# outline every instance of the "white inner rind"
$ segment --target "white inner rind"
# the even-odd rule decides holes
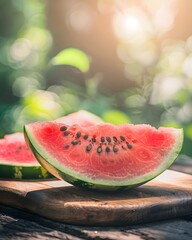
[[[54,167],[59,171],[64,173],[78,180],[80,180],[91,183],[96,185],[121,186],[127,186],[144,183],[154,178],[160,174],[168,168],[174,162],[178,155],[182,147],[183,139],[183,130],[181,129],[175,129],[175,139],[176,139],[175,143],[170,150],[167,155],[163,158],[161,163],[158,168],[149,172],[144,175],[125,180],[115,179],[117,180],[101,179],[92,179],[88,177],[70,169],[64,165],[59,163],[59,162],[54,156],[50,155],[33,134],[33,130],[32,129],[31,130],[29,125],[26,125],[24,129],[25,129],[26,136],[36,152],[49,164]]]

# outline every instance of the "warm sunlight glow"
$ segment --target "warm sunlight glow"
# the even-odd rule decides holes
[[[132,32],[135,33],[141,30],[141,22],[134,16],[127,16],[127,18],[125,18],[124,24],[124,28],[127,29],[127,30]]]
[[[126,40],[130,40],[134,38],[134,40],[137,38],[142,38],[146,36],[150,31],[150,26],[147,18],[144,12],[141,10],[137,8],[132,8],[125,12],[117,12],[114,16],[113,21],[113,25],[115,33],[120,39]]]

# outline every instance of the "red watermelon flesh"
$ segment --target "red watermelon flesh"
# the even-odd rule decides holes
[[[183,140],[183,133],[181,129],[167,128],[162,127],[157,129],[148,125],[141,125],[125,124],[120,126],[116,126],[109,124],[104,124],[92,126],[86,128],[81,126],[76,125],[68,126],[60,123],[46,122],[37,122],[25,126],[25,134],[30,147],[41,164],[57,177],[61,178],[76,185],[86,185],[86,186],[100,189],[107,188],[129,187],[141,184],[155,177],[165,170],[173,163],[181,149]]]

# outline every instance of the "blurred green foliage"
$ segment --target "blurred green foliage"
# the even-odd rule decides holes
[[[168,41],[160,46],[151,37],[141,44],[137,41],[127,39],[127,45],[123,40],[118,48],[118,52],[126,73],[132,81],[136,81],[135,87],[130,87],[114,93],[110,95],[102,93],[98,90],[98,86],[102,83],[102,73],[96,73],[89,71],[91,64],[90,58],[82,50],[73,48],[65,49],[52,58],[50,56],[52,45],[52,39],[50,33],[45,25],[45,2],[36,0],[25,1],[23,0],[12,1],[2,0],[0,3],[0,23],[1,27],[0,38],[0,136],[11,132],[22,131],[23,124],[33,121],[42,120],[51,120],[80,109],[85,109],[100,116],[105,120],[116,124],[120,124],[125,122],[138,123],[148,123],[157,127],[162,125],[167,126],[180,127],[184,128],[185,136],[185,142],[182,152],[187,155],[192,156],[191,146],[192,140],[192,36],[184,41]],[[50,61],[55,65],[70,65],[74,71],[84,83],[66,80],[64,72],[59,70],[59,66],[51,66]],[[62,81],[49,82],[50,77],[62,79]]]
[[[51,63],[54,65],[69,65],[77,68],[81,71],[83,72],[87,72],[89,70],[89,66],[90,64],[88,56],[82,51],[78,49],[72,48],[67,48],[58,53],[55,57],[52,58]]]

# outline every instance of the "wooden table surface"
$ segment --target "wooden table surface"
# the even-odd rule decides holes
[[[75,239],[89,239],[106,240],[110,239],[117,240],[122,240],[127,239],[136,240],[140,239],[147,240],[187,240],[192,239],[192,215],[187,216],[174,219],[161,221],[145,224],[136,225],[132,226],[118,227],[92,227],[78,226],[61,223],[49,220],[29,213],[4,206],[0,204],[0,240],[35,239]],[[178,163],[171,168],[178,170],[184,172],[192,173],[192,159],[189,164],[187,163],[182,164]]]

